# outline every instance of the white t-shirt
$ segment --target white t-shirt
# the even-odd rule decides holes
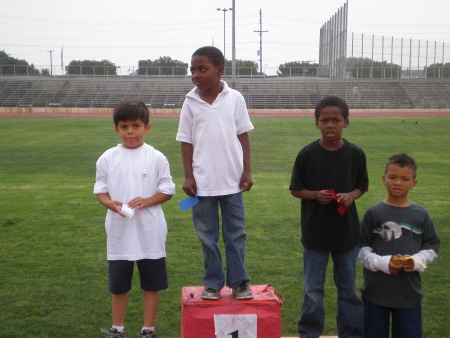
[[[243,172],[243,152],[242,147],[237,136],[249,131],[254,128],[250,120],[244,98],[239,92],[229,87],[225,81],[221,81],[223,89],[211,105],[200,98],[195,87],[187,94],[181,110],[178,133],[176,137],[177,141],[193,144],[193,171],[197,189],[197,196],[218,196],[236,193],[240,191],[239,182]]]
[[[120,201],[125,204],[136,197],[148,198],[160,192],[170,195],[175,194],[175,186],[171,177],[169,164],[165,156],[151,146],[145,143],[141,147],[134,149],[126,149],[121,144],[104,152],[97,161],[96,168],[96,181],[94,187],[94,194],[108,193],[111,199]],[[124,218],[118,214],[108,209],[106,216],[105,225],[107,236],[107,260],[128,260],[133,261],[143,259],[158,259],[166,256],[165,245],[167,230],[167,225],[161,205],[158,205],[136,210],[132,219]]]

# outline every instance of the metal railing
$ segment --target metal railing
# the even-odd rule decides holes
[[[188,68],[172,67],[126,67],[96,66],[75,66],[72,70],[67,66],[65,72],[55,66],[51,75],[46,66],[11,65],[0,65],[0,77],[9,76],[59,77],[75,78],[78,77],[109,77],[142,78],[155,77],[160,78],[191,77]],[[397,65],[385,63],[381,63],[376,66],[372,66],[356,65],[343,69],[342,73],[346,74],[345,78],[362,79],[374,79],[429,78],[450,79],[450,63],[443,64],[441,63],[434,64],[424,67],[401,68]],[[236,78],[281,77],[330,77],[318,75],[331,73],[329,67],[319,67],[309,66],[307,67],[263,67],[262,75],[256,68],[246,67],[237,67],[236,72]],[[226,78],[232,77],[227,73]]]

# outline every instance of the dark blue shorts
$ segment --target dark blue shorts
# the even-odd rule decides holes
[[[140,278],[140,286],[142,290],[149,291],[159,291],[168,288],[168,281],[165,257],[158,259],[145,259],[136,261]],[[129,292],[132,286],[132,280],[134,268],[134,261],[116,260],[108,260],[108,267],[109,291],[113,294],[121,294]]]

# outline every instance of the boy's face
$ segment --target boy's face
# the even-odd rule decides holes
[[[342,111],[339,107],[333,106],[325,106],[320,112],[319,118],[316,122],[316,128],[320,129],[322,136],[322,140],[326,142],[331,143],[337,141],[341,141],[343,129],[349,125],[349,120],[343,117]]]
[[[220,86],[220,79],[224,71],[224,67],[220,66],[216,67],[206,56],[194,55],[191,60],[191,66],[190,68],[192,81],[197,88],[201,92],[206,92],[212,89],[216,89],[216,86]]]
[[[407,197],[410,190],[414,188],[418,181],[414,177],[414,171],[408,166],[400,167],[400,165],[390,164],[385,174],[382,178],[383,182],[387,189],[389,196],[397,198]]]
[[[146,125],[139,119],[131,120],[119,121],[118,125],[114,127],[116,134],[121,138],[123,147],[129,149],[134,149],[138,148],[143,145],[144,141],[144,136],[150,131],[151,127],[150,123]]]

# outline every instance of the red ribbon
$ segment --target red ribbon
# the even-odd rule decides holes
[[[341,216],[344,216],[347,210],[347,207],[345,205],[341,204],[340,204],[337,209],[337,210]],[[332,188],[331,190],[327,190],[328,193],[331,193],[334,200],[338,201],[339,198],[335,191]]]

